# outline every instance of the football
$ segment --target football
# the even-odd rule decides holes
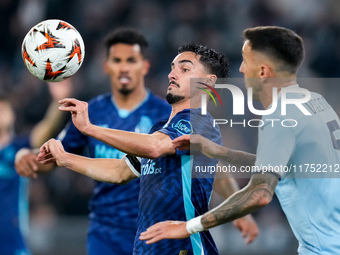
[[[66,22],[61,20],[51,19],[53,20],[45,20],[32,27],[25,37],[22,44],[22,57],[27,68],[32,74],[41,80],[51,82],[58,82],[67,79],[76,73],[79,69],[83,62],[85,54],[85,48],[83,40],[80,34],[73,26]]]

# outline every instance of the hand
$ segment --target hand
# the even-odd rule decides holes
[[[15,159],[15,165],[16,171],[20,176],[27,177],[37,178],[37,176],[38,176],[36,171],[38,170],[37,155],[30,150],[28,149],[22,149],[17,152]]]
[[[172,145],[171,148],[176,148],[180,150],[194,150],[201,151],[202,147],[201,144],[203,139],[207,139],[199,135],[183,135],[179,137],[178,137],[172,141]]]
[[[184,135],[177,138],[172,141],[172,147],[170,148],[176,148],[180,150],[189,150],[200,151],[207,156],[211,158],[215,158],[216,156],[216,152],[218,149],[219,145],[218,145],[206,138],[200,135],[194,134],[196,135]]]
[[[88,114],[88,106],[87,102],[77,100],[73,98],[66,98],[58,101],[61,105],[60,107],[59,105],[59,110],[64,111],[68,111],[70,112],[72,116],[72,120],[74,124],[78,129],[80,131],[85,134],[88,127],[91,125]]]
[[[146,244],[151,244],[159,241],[165,239],[181,239],[188,238],[190,235],[187,230],[186,227],[187,222],[177,221],[165,221],[163,222],[157,223],[150,227],[144,232],[142,232],[140,236],[140,240],[146,240]]]
[[[41,164],[48,164],[54,162],[59,166],[65,166],[64,160],[64,156],[66,153],[63,147],[63,146],[59,140],[51,139],[41,146],[40,151],[37,158],[37,162]]]
[[[259,233],[259,230],[255,221],[251,215],[247,215],[243,217],[235,220],[233,222],[234,226],[240,230],[243,238],[247,238],[246,243],[249,244],[255,240]]]

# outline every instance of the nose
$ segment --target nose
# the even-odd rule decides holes
[[[176,74],[175,69],[172,69],[170,73],[168,75],[168,79],[171,80],[176,80],[177,79],[177,75]]]
[[[120,71],[124,73],[129,71],[129,67],[128,63],[124,62],[121,62],[120,65]]]
[[[244,63],[243,60],[239,68],[239,72],[244,74]]]

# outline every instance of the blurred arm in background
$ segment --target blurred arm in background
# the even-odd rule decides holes
[[[67,97],[71,95],[73,90],[71,81],[69,79],[61,82],[55,83],[48,83],[50,93],[52,97],[52,100],[47,110],[43,119],[32,129],[30,137],[31,147],[34,148],[38,148],[45,142],[52,137],[56,136],[61,130],[64,125],[64,121],[69,115],[63,112],[58,109],[59,105],[58,100]],[[23,148],[16,153],[15,166],[16,170],[18,174],[24,177],[31,177],[36,178],[38,173],[42,172],[46,172],[52,170],[55,166],[55,164],[51,164],[45,165],[39,164],[36,159],[39,149],[31,149]]]

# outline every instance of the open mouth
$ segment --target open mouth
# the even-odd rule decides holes
[[[120,83],[125,84],[129,83],[130,82],[130,78],[126,77],[120,77],[119,79]]]

